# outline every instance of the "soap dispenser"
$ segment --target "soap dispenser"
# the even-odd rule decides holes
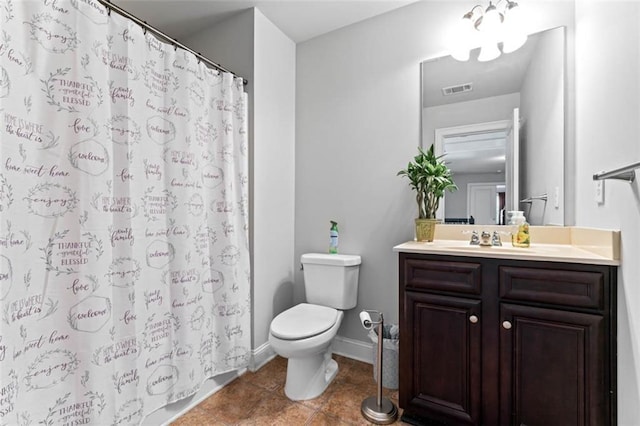
[[[513,211],[511,216],[509,224],[512,226],[512,245],[515,247],[520,247],[525,248],[530,247],[530,242],[529,223],[527,222],[523,211]]]

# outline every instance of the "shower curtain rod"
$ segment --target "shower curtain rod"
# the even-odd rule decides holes
[[[171,44],[193,54],[195,56],[201,61],[222,72],[227,72],[239,77],[238,75],[205,57],[201,54],[193,50],[149,24],[116,5],[110,2],[112,0],[98,0],[99,3],[111,10],[133,21],[147,31],[147,30],[160,37]],[[247,80],[241,77],[244,85],[249,84]]]

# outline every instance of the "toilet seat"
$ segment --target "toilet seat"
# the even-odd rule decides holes
[[[333,308],[305,303],[301,303],[281,313],[275,317],[271,324],[270,331],[273,336],[285,340],[297,340],[312,337],[320,334],[328,330],[335,324],[338,317],[338,311]]]

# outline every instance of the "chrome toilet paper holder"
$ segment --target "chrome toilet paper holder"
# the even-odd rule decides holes
[[[377,348],[377,395],[374,397],[369,397],[364,400],[361,405],[361,413],[365,419],[375,424],[389,424],[394,422],[398,416],[398,410],[394,403],[387,398],[382,396],[382,376],[383,338],[384,320],[382,312],[371,310],[363,310],[360,314],[360,319],[361,323],[365,329],[370,330],[373,326],[377,326],[378,343]],[[375,321],[371,319],[371,314],[377,315],[377,319]]]

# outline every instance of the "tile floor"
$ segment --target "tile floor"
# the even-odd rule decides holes
[[[360,414],[360,405],[365,398],[376,395],[376,384],[372,377],[372,365],[335,355],[334,356],[339,365],[339,373],[332,383],[320,397],[311,400],[295,402],[288,400],[284,394],[284,386],[286,375],[286,359],[278,357],[268,363],[255,373],[247,372],[201,403],[174,422],[171,426],[218,426],[241,425],[284,425],[288,426],[303,425],[315,426],[326,425],[370,425]],[[383,395],[391,400],[397,405],[398,392],[389,390],[383,388]],[[398,420],[396,424],[405,424]]]

